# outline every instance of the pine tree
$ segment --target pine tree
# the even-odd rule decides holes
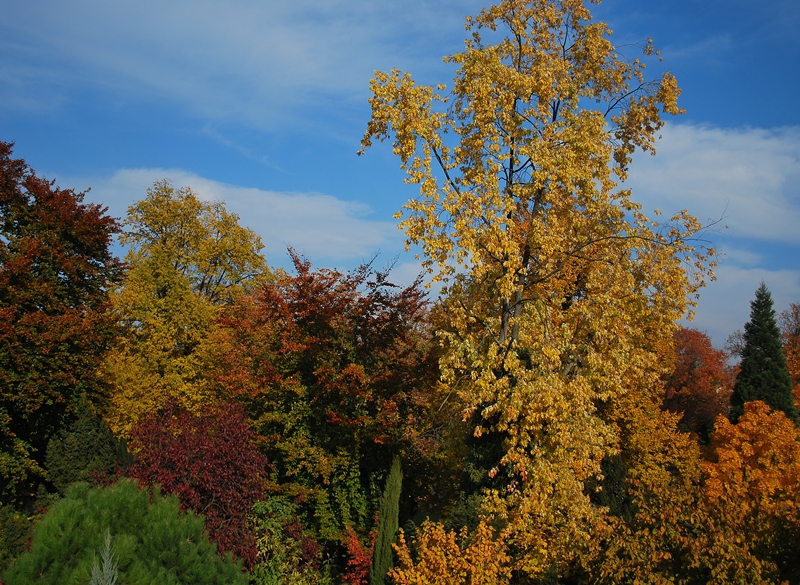
[[[771,294],[762,281],[751,304],[750,320],[745,326],[741,368],[736,380],[731,401],[731,420],[735,423],[744,412],[744,404],[749,401],[762,400],[773,409],[783,411],[792,420],[797,422],[798,414],[793,401],[791,380],[781,342],[781,334],[776,322]]]
[[[387,574],[393,565],[393,557],[392,546],[395,542],[399,526],[399,503],[402,480],[401,466],[399,458],[395,458],[392,465],[380,505],[379,511],[377,540],[375,544],[372,568],[370,575],[371,585],[384,585]]]

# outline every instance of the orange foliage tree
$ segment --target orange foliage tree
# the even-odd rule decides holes
[[[388,574],[397,585],[501,585],[509,582],[511,574],[510,563],[511,559],[508,554],[502,537],[495,538],[491,527],[483,521],[470,536],[466,527],[458,532],[445,530],[443,525],[426,521],[421,527],[415,539],[416,561],[412,556],[404,535],[401,529],[398,539],[399,544],[395,547],[399,565]]]
[[[762,569],[762,576],[777,581],[800,582],[800,565],[796,562],[800,557],[800,432],[782,411],[773,411],[762,401],[753,401],[744,404],[744,414],[735,426],[723,417],[718,418],[716,430],[712,435],[713,461],[702,463],[705,481],[704,493],[715,519],[711,526],[719,532],[726,530],[725,538],[716,538],[718,542],[733,541],[751,554],[740,562],[756,560]],[[712,552],[714,542],[710,542],[703,548],[706,555]],[[742,568],[737,564],[729,568],[732,575]],[[713,534],[707,538],[714,540]]]
[[[707,440],[714,427],[714,422],[719,414],[727,415],[730,405],[730,396],[734,378],[732,369],[727,366],[727,355],[724,351],[715,349],[707,335],[695,329],[682,328],[675,333],[676,351],[675,371],[667,378],[664,406],[668,410],[683,415],[680,425],[683,430],[697,433],[702,439]]]
[[[785,355],[786,353],[787,365],[792,379],[793,387],[793,394],[796,407],[800,410],[800,304],[792,303],[789,309],[783,312],[780,317],[780,325],[782,330],[783,344]]]

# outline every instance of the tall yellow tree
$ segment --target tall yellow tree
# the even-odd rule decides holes
[[[602,22],[593,22],[583,0],[504,0],[467,19],[465,50],[444,59],[458,67],[452,90],[417,85],[407,72],[377,72],[371,84],[372,117],[361,145],[366,149],[375,140],[390,139],[410,182],[421,189],[400,214],[408,245],[421,246],[423,265],[442,283],[446,323],[440,334],[448,349],[442,361],[443,378],[459,396],[477,437],[491,433],[503,439],[503,454],[490,474],[501,480],[497,489],[487,491],[483,510],[508,523],[509,545],[518,552],[515,568],[534,577],[569,565],[603,523],[603,509],[592,504],[584,482],[601,474],[601,460],[617,452],[636,403],[660,404],[660,376],[668,369],[675,322],[688,311],[705,275],[713,249],[693,249],[691,239],[702,227],[685,210],[661,224],[647,219],[629,191],[620,188],[636,148],[653,154],[662,114],[679,114],[677,82],[671,74],[647,82],[642,61],[626,57],[611,41],[611,30]],[[649,41],[642,46],[645,56],[658,55]]]
[[[260,252],[262,245],[258,236],[252,231],[239,225],[238,216],[227,211],[221,202],[202,202],[189,188],[175,189],[167,180],[157,182],[147,192],[147,197],[129,208],[121,243],[130,247],[126,259],[129,269],[127,280],[112,296],[114,307],[123,323],[128,326],[129,335],[107,361],[107,370],[116,388],[108,420],[115,432],[127,435],[132,425],[142,416],[159,408],[171,397],[187,408],[194,409],[214,401],[213,392],[205,379],[206,341],[221,307],[232,302],[271,274]]]

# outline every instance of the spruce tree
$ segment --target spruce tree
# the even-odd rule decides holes
[[[396,457],[393,462],[380,503],[378,523],[378,532],[374,550],[372,567],[370,573],[370,585],[384,585],[387,574],[393,565],[393,555],[392,546],[395,542],[399,526],[399,502],[401,490],[402,478],[400,460]]]
[[[775,410],[781,410],[792,420],[797,422],[798,414],[793,401],[791,380],[781,342],[781,334],[776,322],[771,295],[762,281],[751,304],[750,320],[745,326],[741,365],[734,387],[731,399],[731,419],[735,424],[744,411],[744,402],[761,400]]]

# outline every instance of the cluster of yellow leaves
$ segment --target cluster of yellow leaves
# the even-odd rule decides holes
[[[126,260],[129,270],[126,282],[112,294],[113,305],[121,321],[127,326],[128,334],[107,359],[106,371],[115,388],[107,420],[117,435],[127,436],[133,424],[143,416],[156,410],[172,397],[191,411],[214,402],[214,394],[204,374],[209,369],[210,349],[205,345],[221,307],[240,297],[270,275],[260,251],[263,246],[255,233],[238,225],[238,216],[226,211],[222,203],[202,201],[187,188],[175,190],[166,179],[147,191],[147,197],[129,208],[125,234],[119,240],[130,248]]]
[[[425,521],[419,529],[414,544],[417,553],[415,562],[401,529],[396,547],[398,563],[389,575],[397,585],[502,585],[509,582],[511,574],[509,556],[502,538],[493,538],[493,529],[482,520],[471,536],[465,526],[460,532],[448,531],[441,524]]]
[[[486,494],[485,510],[509,522],[509,540],[518,551],[516,568],[532,576],[571,563],[605,525],[602,512],[585,492],[585,482],[599,475],[601,461],[620,450],[625,422],[618,404],[660,404],[660,377],[668,370],[675,322],[689,310],[714,250],[694,250],[690,239],[702,226],[684,210],[664,225],[648,220],[626,190],[617,190],[636,147],[652,153],[662,113],[678,114],[676,81],[668,73],[655,83],[645,82],[642,62],[624,58],[610,40],[607,25],[593,22],[582,0],[504,0],[468,20],[470,35],[464,51],[445,59],[459,66],[451,94],[443,97],[430,88],[416,85],[408,74],[378,72],[372,83],[372,117],[361,145],[391,138],[410,182],[420,184],[420,195],[405,206],[408,214],[402,222],[408,243],[421,246],[424,266],[443,284],[445,321],[438,334],[448,348],[441,362],[444,382],[460,397],[466,419],[475,421],[475,436],[498,432],[505,438],[504,453],[493,473],[510,477],[505,487]],[[483,44],[482,32],[493,38],[500,27],[508,32],[497,44]]]
[[[697,444],[686,435],[674,432],[675,415],[665,412],[655,416],[640,416],[633,440],[629,443],[634,517],[625,521],[611,517],[605,531],[600,532],[589,568],[598,581],[613,583],[694,583],[751,585],[796,582],[800,576],[796,560],[800,555],[800,433],[782,412],[773,412],[761,401],[745,403],[745,413],[735,426],[720,415],[712,438],[711,461],[701,461]]]

